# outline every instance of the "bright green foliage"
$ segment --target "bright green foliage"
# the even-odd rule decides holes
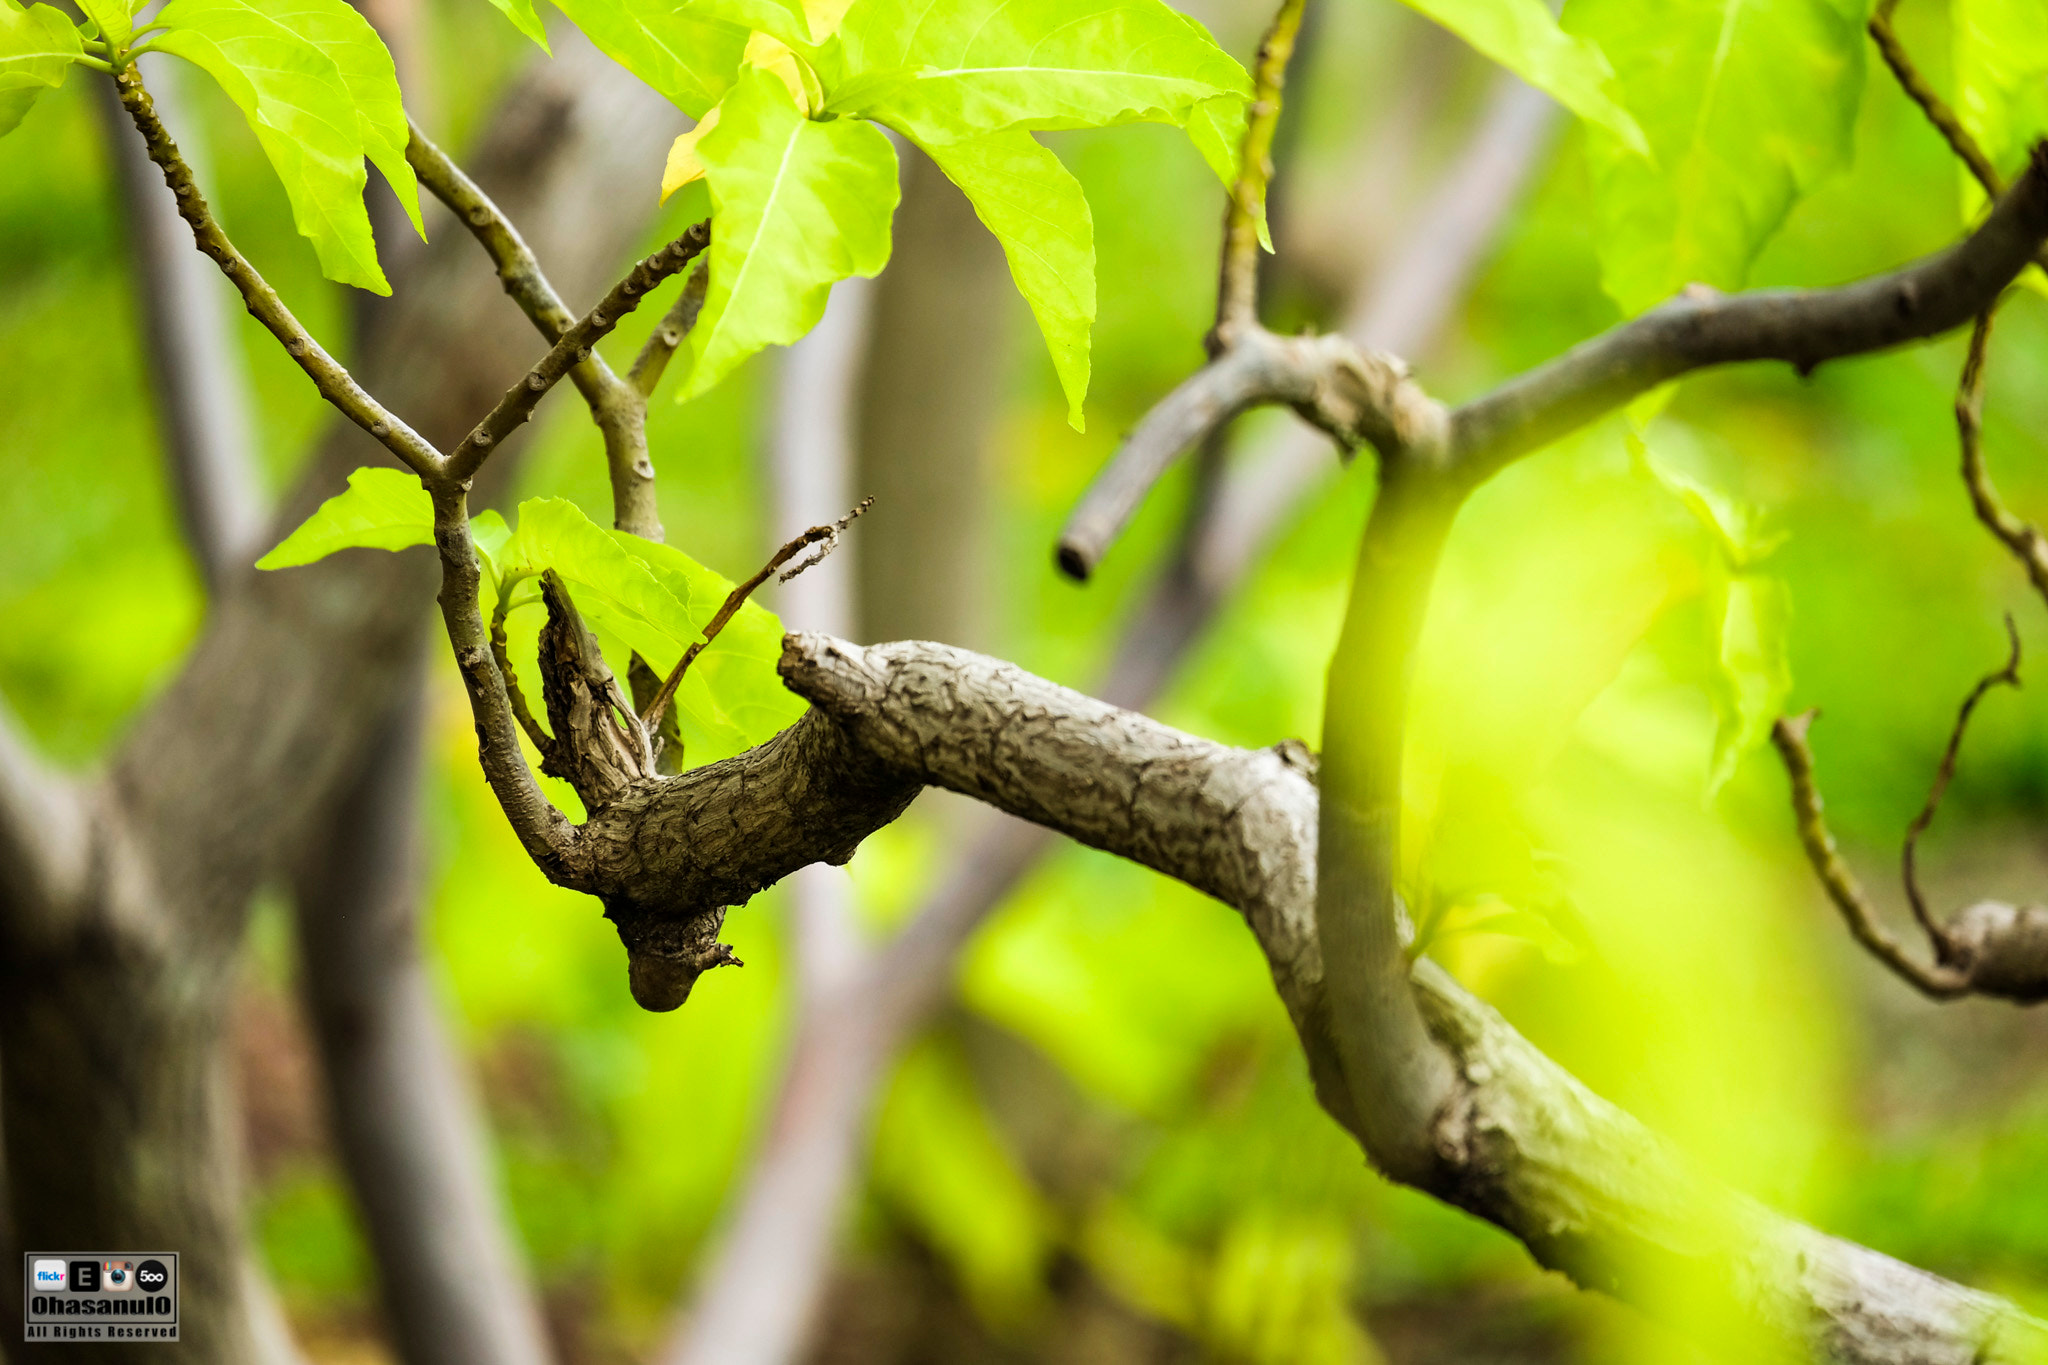
[[[2008,175],[2015,172],[2028,144],[2048,134],[2048,11],[2039,0],[1951,0],[1958,113],[1996,167]],[[1971,181],[1972,203],[1982,203],[1983,195]]]
[[[1762,744],[1791,693],[1792,680],[1788,657],[1790,599],[1783,581],[1760,567],[1783,539],[1757,529],[1757,514],[1723,494],[1656,461],[1639,433],[1630,433],[1630,448],[1637,468],[1680,501],[1705,533],[1708,544],[1702,578],[1704,619],[1713,637],[1712,653],[1718,665],[1708,676],[1708,689],[1716,722],[1707,787],[1710,798],[1726,784],[1744,754]]]
[[[1143,119],[1185,124],[1196,106],[1223,94],[1248,94],[1244,72],[1195,22],[1158,3],[1101,4],[1098,0],[1043,0],[1023,5],[994,0],[865,0],[849,9],[836,34],[819,52],[817,66],[830,92],[827,109],[877,118],[923,144],[1011,128],[1051,129],[1104,126]]]
[[[1057,158],[1026,131],[1009,131],[927,149],[940,169],[966,193],[981,220],[1001,241],[1018,289],[1030,305],[1048,345],[1069,406],[1069,421],[1078,431],[1083,425],[1082,406],[1089,379],[1089,333],[1095,314],[1095,259],[1091,215],[1080,185]]]
[[[532,0],[491,0],[492,4],[504,14],[519,31],[551,54],[544,25],[534,8]]]
[[[394,550],[432,543],[432,500],[414,475],[396,469],[364,467],[349,475],[347,491],[325,500],[315,513],[257,562],[258,569],[271,570],[310,564],[344,548],[361,547]]]
[[[578,609],[608,646],[617,669],[630,649],[664,672],[673,666],[733,590],[731,582],[667,545],[601,528],[565,499],[538,499],[522,504],[516,531],[488,510],[472,519],[472,537],[488,575],[483,606],[488,613],[506,595],[513,613],[539,607],[538,576],[551,568],[567,582]],[[772,738],[802,713],[802,703],[782,687],[775,669],[781,646],[781,624],[772,614],[748,602],[695,662],[675,696],[688,754],[701,763]],[[330,499],[260,562],[258,568],[277,569],[311,563],[346,547],[394,550],[433,543],[431,500],[412,475],[393,469],[363,468],[351,474],[347,491]]]
[[[1864,0],[1678,0],[1651,6],[1632,0],[1571,0],[1562,16],[1567,30],[1597,40],[1618,71],[1628,107],[1648,138],[1652,160],[1636,156],[1613,136],[1595,131],[1590,150],[1600,211],[1600,250],[1605,288],[1627,313],[1639,312],[1691,282],[1740,287],[1756,254],[1784,220],[1796,200],[1847,163],[1864,72]]]
[[[1543,0],[1405,0],[1412,7],[1458,35],[1489,58],[1509,68],[1589,122],[1601,126],[1632,151],[1645,156],[1649,150],[1638,123],[1622,105],[1620,85],[1606,55],[1596,42],[1564,32]]]
[[[693,366],[680,397],[702,394],[758,349],[796,340],[815,324],[834,281],[877,272],[887,261],[889,220],[897,198],[894,151],[859,120],[883,123],[924,147],[967,194],[1004,247],[1014,278],[1042,328],[1077,429],[1089,377],[1088,340],[1094,309],[1092,225],[1076,183],[1026,133],[1150,120],[1181,126],[1221,180],[1233,179],[1249,84],[1244,72],[1199,25],[1156,0],[709,0],[680,7],[654,0],[560,0],[563,9],[598,45],[703,124],[671,164],[670,189],[701,173],[709,180],[715,217],[707,303],[691,343]]]
[[[413,224],[424,239],[416,178],[404,154],[410,135],[392,56],[373,27],[348,0],[254,0],[257,8],[308,41],[335,62],[354,104],[366,156],[390,184]]]
[[[733,84],[747,41],[747,30],[664,0],[557,0],[558,7],[603,51],[693,118],[700,118]]]
[[[59,10],[42,3],[25,9],[15,0],[0,0],[0,137],[18,125],[42,90],[60,85],[69,66],[84,53],[78,32]]]
[[[124,0],[79,0],[79,7],[86,17],[89,24],[105,41],[117,47],[123,47],[128,44],[133,31],[131,6]]]
[[[852,118],[823,122],[806,119],[782,80],[764,70],[748,67],[724,102],[717,127],[697,145],[708,172],[714,212],[709,287],[702,312],[690,338],[693,366],[681,394],[686,398],[702,393],[727,375],[741,360],[768,345],[793,343],[818,322],[833,282],[854,275],[874,276],[889,259],[889,222],[899,195],[895,151],[879,128]]]
[[[354,14],[338,0],[171,0],[156,21],[166,29],[152,40],[153,46],[184,57],[209,72],[243,111],[288,194],[297,230],[310,240],[327,277],[384,295],[391,292],[378,262],[363,197],[366,153],[377,157],[417,220],[416,190],[403,160],[405,132],[394,73],[380,40],[358,16],[352,25],[338,11]],[[317,37],[293,29],[286,20],[316,23]]]

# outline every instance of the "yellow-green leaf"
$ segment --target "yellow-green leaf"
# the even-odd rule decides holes
[[[0,137],[14,129],[43,90],[60,86],[71,64],[84,55],[80,37],[73,23],[51,5],[39,4],[25,9],[15,0],[0,0]]]

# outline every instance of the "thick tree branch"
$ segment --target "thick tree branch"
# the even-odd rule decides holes
[[[210,590],[217,594],[228,574],[247,568],[264,523],[262,487],[252,452],[248,397],[242,358],[229,331],[230,316],[202,258],[195,251],[162,175],[136,136],[115,88],[104,85],[99,103],[105,118],[111,163],[122,206],[141,308],[144,358],[152,379],[157,419],[184,538]],[[176,111],[177,72],[155,70],[153,104]]]
[[[1427,1134],[1435,1153],[1426,1189],[1515,1233],[1543,1263],[1654,1311],[1669,1308],[1669,1275],[1742,1312],[1791,1348],[1846,1365],[2031,1363],[2048,1344],[2048,1327],[1998,1299],[1961,1288],[1783,1218],[1712,1182],[1637,1122],[1589,1092],[1426,961],[1414,970],[1416,997],[1430,1033],[1448,1060],[1450,1095]],[[798,728],[837,724],[848,745],[806,751],[867,783],[879,772],[951,788],[1187,882],[1241,910],[1258,938],[1306,1048],[1324,1107],[1364,1141],[1374,1142],[1376,1096],[1352,1090],[1339,1057],[1316,915],[1317,795],[1313,780],[1284,750],[1242,751],[1204,741],[1034,678],[1004,663],[940,646],[910,642],[863,649],[824,637],[796,635],[785,641],[784,678],[819,709]],[[826,770],[776,776],[778,792],[806,792],[810,810],[842,829],[878,820]],[[791,849],[755,842],[749,855],[760,869],[789,861]],[[805,761],[793,747],[782,761]]]
[[[1707,366],[1754,360],[1784,360],[1806,373],[1826,361],[1938,335],[1985,311],[2048,240],[2048,143],[2036,146],[2029,166],[1979,228],[1961,243],[1901,270],[1832,289],[1754,291],[1728,296],[1695,290],[1585,343],[1452,412],[1450,453],[1471,483],[1482,481],[1519,456],[1532,452],[1665,381]]]
[[[250,314],[265,326],[307,374],[327,401],[424,479],[438,472],[442,460],[433,445],[376,401],[299,323],[275,291],[236,249],[214,219],[191,172],[155,112],[153,103],[132,63],[114,76],[122,105],[142,137],[151,161],[160,169],[201,252],[213,260],[241,294]]]
[[[846,964],[806,971],[808,986],[768,1133],[731,1215],[730,1229],[679,1318],[666,1365],[783,1365],[797,1357],[824,1290],[834,1239],[875,1090],[900,1046],[949,998],[961,945],[1058,841],[1051,830],[990,811],[961,831],[959,855],[896,937]],[[1097,695],[1121,708],[1145,710],[1299,504],[1331,471],[1327,442],[1301,427],[1289,426],[1222,475],[1206,461],[1179,545],[1124,631]],[[1344,331],[1362,346],[1420,353],[1449,317],[1495,228],[1515,200],[1558,114],[1548,97],[1503,72],[1470,140],[1417,213],[1412,226],[1360,290]],[[808,490],[820,480],[816,457],[828,438],[811,427],[835,386],[808,372],[789,394],[777,456],[803,461],[802,472],[778,476],[778,485]],[[787,883],[801,911],[819,894],[844,894],[844,878],[827,867],[800,868]],[[806,962],[831,928],[829,912],[799,916],[799,961]],[[833,323],[846,301],[836,289],[826,323],[789,353],[791,366]],[[839,634],[797,607],[792,594],[782,600],[786,620]],[[799,525],[851,495],[831,494],[780,524]],[[814,594],[821,575],[813,573],[794,586]]]

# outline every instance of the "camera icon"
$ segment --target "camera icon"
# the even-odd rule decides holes
[[[112,1291],[128,1291],[134,1287],[135,1278],[132,1263],[125,1261],[105,1261],[102,1266],[102,1284],[104,1289]]]

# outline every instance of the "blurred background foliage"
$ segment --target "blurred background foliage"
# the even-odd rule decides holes
[[[2042,1017],[1987,1002],[1927,1006],[1853,949],[1797,855],[1782,773],[1751,725],[1716,773],[1729,593],[1746,594],[1765,654],[1745,672],[1752,710],[1825,706],[1814,740],[1835,827],[1868,882],[1881,889],[1963,691],[2002,656],[2001,611],[2048,658],[2041,606],[1968,512],[1951,418],[1959,339],[1796,375],[1752,367],[1688,381],[1638,437],[1617,417],[1515,468],[1477,496],[1459,525],[1426,634],[1412,734],[1405,890],[1436,956],[1588,1084],[1678,1140],[1730,1180],[1832,1231],[2048,1311],[2048,1094]],[[1316,1103],[1257,948],[1229,911],[1140,869],[1070,846],[1045,863],[969,947],[949,1014],[899,1062],[882,1100],[819,1360],[1674,1361],[1695,1349],[1535,1268],[1509,1238],[1375,1177]],[[644,1015],[625,993],[620,945],[589,900],[549,888],[518,850],[481,781],[453,672],[434,674],[431,929],[442,987],[495,1124],[505,1187],[570,1359],[631,1360],[649,1348],[695,1267],[759,1131],[789,1022],[782,897],[766,893],[728,922],[746,969],[710,975],[678,1014]],[[0,685],[52,754],[90,759],[174,668],[205,610],[163,483],[100,123],[81,79],[47,100],[0,150]],[[1211,308],[1220,196],[1200,162],[1170,130],[1142,127],[1051,138],[1093,203],[1102,285],[1088,435],[1073,434],[1022,305],[1006,301],[1005,398],[983,452],[989,491],[967,561],[932,568],[978,581],[991,608],[980,647],[1085,688],[1165,546],[1186,486],[1170,483],[1089,588],[1059,579],[1048,551],[1063,513],[1141,411],[1197,362]],[[1478,59],[1388,0],[1326,0],[1295,86],[1271,323],[1326,324],[1468,129],[1492,77]],[[250,944],[239,1031],[256,1227],[293,1317],[318,1358],[381,1359],[369,1265],[325,1138],[292,987],[288,916],[268,907]],[[1167,722],[1243,746],[1317,735],[1324,673],[1370,488],[1369,461],[1340,474],[1334,471],[1155,708]],[[1619,319],[1601,287],[1586,135],[1561,131],[1442,344],[1412,360],[1439,396],[1469,395]],[[1757,284],[1833,284],[1938,248],[1962,226],[1952,156],[1873,62],[1848,169],[1801,203],[1752,272]],[[1930,846],[1937,901],[2036,896],[2048,877],[2042,827],[2048,708],[2031,689],[1987,701]],[[687,407],[658,402],[650,427],[670,541],[737,578],[769,548],[761,459],[777,355]],[[348,302],[322,280],[240,118],[194,86],[199,155],[228,227],[320,335],[345,336]],[[2010,504],[2048,516],[2048,306],[2024,293],[2007,307],[1993,350],[1985,448]],[[527,48],[484,4],[427,0],[415,114],[458,148]],[[948,815],[920,812],[871,839],[846,872],[873,926],[904,914],[944,862]],[[290,363],[251,323],[243,331],[271,478],[285,481],[326,414]],[[561,494],[608,516],[598,440],[572,402],[552,405],[519,494]],[[1907,5],[1901,28],[1937,82],[1946,80],[1947,17],[1933,1]],[[1247,56],[1264,8],[1205,0],[1199,16]],[[1678,490],[1701,488],[1755,560],[1736,566]],[[702,211],[684,195],[649,242]]]

